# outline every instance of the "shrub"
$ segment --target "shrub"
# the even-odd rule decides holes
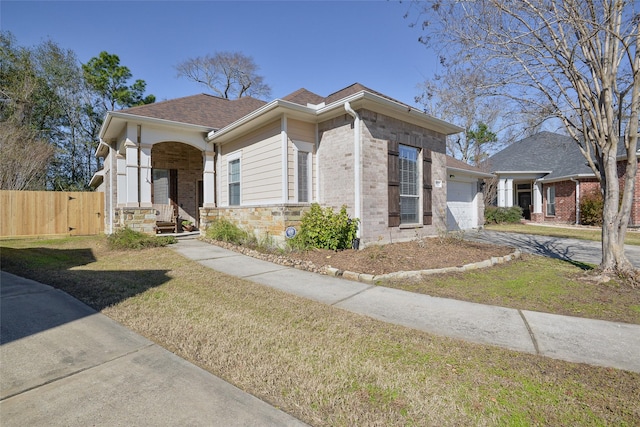
[[[222,241],[239,245],[246,243],[249,239],[249,234],[234,224],[224,218],[218,218],[206,229],[206,237],[215,240]]]
[[[315,202],[308,211],[302,216],[300,231],[294,238],[289,241],[289,245],[294,248],[301,249],[313,247],[323,249],[338,250],[350,248],[357,234],[359,219],[349,217],[345,206],[342,207],[339,213],[335,213],[330,207],[322,208]]]
[[[505,223],[515,223],[519,222],[522,218],[523,211],[521,207],[517,206],[513,206],[508,208],[502,207],[489,206],[485,208],[485,223],[494,223],[498,224]]]
[[[156,247],[161,247],[176,243],[177,239],[173,236],[153,236],[133,230],[127,227],[125,227],[108,236],[107,241],[110,248],[116,250],[132,250]]]
[[[598,191],[584,195],[580,202],[580,220],[581,224],[586,225],[601,226],[603,222],[603,218],[602,218],[604,203],[602,196]]]

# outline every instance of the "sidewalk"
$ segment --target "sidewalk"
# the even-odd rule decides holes
[[[312,273],[259,260],[194,239],[181,239],[177,245],[171,245],[176,252],[207,267],[300,296],[384,321],[409,327],[435,334],[483,344],[488,344],[573,362],[579,362],[640,372],[640,325],[610,322],[505,308],[423,295]]]
[[[300,421],[188,362],[97,312],[65,293],[48,286],[0,271],[1,306],[0,339],[0,361],[2,370],[0,378],[0,421],[3,427],[22,426],[287,426],[305,426]]]

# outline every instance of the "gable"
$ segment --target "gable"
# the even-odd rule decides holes
[[[488,169],[494,173],[505,172],[531,172],[548,173],[544,179],[556,178],[564,176],[587,175],[593,175],[576,143],[571,137],[549,132],[541,132],[530,137],[525,138],[512,144],[489,158],[488,163]]]

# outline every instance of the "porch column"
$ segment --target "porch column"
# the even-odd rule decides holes
[[[116,155],[116,167],[117,171],[116,188],[117,200],[116,202],[118,206],[125,206],[127,198],[126,184],[127,186],[126,165],[126,159],[119,151]]]
[[[533,211],[532,213],[542,213],[542,183],[538,182],[534,182],[533,189],[532,197]]]
[[[204,154],[203,183],[203,208],[211,208],[215,207],[215,151],[205,151]]]
[[[152,207],[151,188],[151,145],[141,145],[140,152],[140,207]]]
[[[498,191],[498,207],[509,207],[513,206],[513,179],[499,179],[497,193]]]
[[[125,142],[126,156],[126,206],[131,207],[139,207],[139,178],[138,155],[138,147],[136,143],[127,138]]]

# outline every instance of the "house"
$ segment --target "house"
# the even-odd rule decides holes
[[[359,236],[362,243],[405,240],[421,235],[433,235],[447,227],[447,162],[445,154],[445,138],[462,130],[458,127],[425,114],[403,103],[356,83],[325,97],[303,89],[267,103],[251,98],[232,100],[202,94],[107,113],[100,134],[100,144],[96,154],[104,159],[104,168],[92,179],[92,185],[105,193],[105,229],[108,234],[123,226],[154,233],[155,213],[154,204],[172,204],[180,220],[193,220],[202,231],[215,219],[224,217],[261,237],[267,236],[281,242],[299,223],[301,216],[313,201],[337,209],[346,204],[350,216],[360,218]]]
[[[522,206],[524,218],[537,222],[580,223],[580,202],[583,198],[592,196],[600,191],[599,183],[594,174],[587,164],[576,143],[571,137],[549,132],[542,132],[516,142],[489,158],[488,163],[489,169],[497,176],[497,189],[496,204],[501,207]],[[636,177],[634,200],[630,220],[630,226],[640,226],[640,173]],[[618,149],[618,174],[619,184],[623,185],[626,156],[624,145]],[[636,155],[637,162],[640,157],[640,150]]]
[[[484,180],[493,178],[494,175],[484,172],[480,169],[447,155],[446,162],[447,168],[447,229],[450,231],[456,231],[480,228],[484,225],[484,198],[483,194]]]

